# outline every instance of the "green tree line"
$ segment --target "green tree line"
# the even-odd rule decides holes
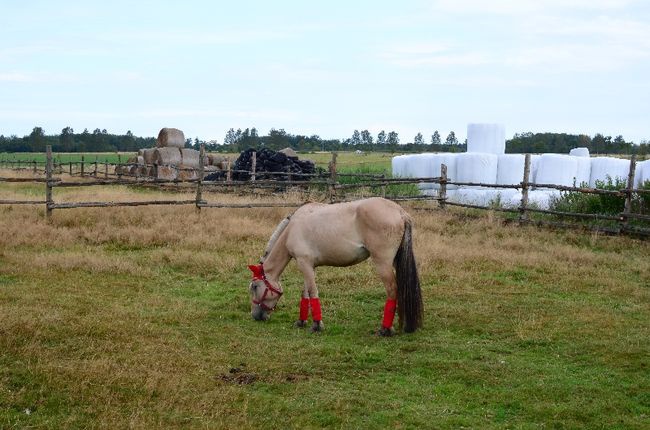
[[[207,150],[221,152],[240,152],[249,148],[266,148],[277,150],[290,147],[298,151],[356,151],[413,152],[466,152],[466,142],[460,142],[452,130],[444,140],[437,130],[427,137],[420,133],[404,142],[396,131],[381,131],[375,136],[367,130],[354,130],[350,138],[336,139],[324,139],[317,135],[310,136],[290,133],[282,129],[272,128],[267,135],[261,135],[255,127],[243,129],[229,129],[226,134],[222,143],[215,141],[204,141],[198,138],[186,139],[186,146],[196,148],[205,143]],[[0,152],[44,152],[46,145],[51,145],[54,152],[128,152],[155,146],[157,140],[153,137],[137,137],[129,130],[124,135],[110,134],[104,129],[95,129],[92,133],[86,129],[80,133],[75,133],[71,127],[65,127],[59,134],[47,135],[41,127],[34,127],[30,134],[22,137],[0,135]],[[614,137],[597,134],[593,137],[582,134],[577,135],[562,133],[535,133],[528,132],[515,134],[512,139],[506,140],[506,153],[544,153],[548,152],[565,153],[576,147],[586,147],[594,154],[635,154],[646,156],[650,151],[648,142],[644,141],[640,144],[626,141],[621,135]]]

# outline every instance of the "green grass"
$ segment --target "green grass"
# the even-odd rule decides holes
[[[385,294],[369,262],[348,268],[319,268],[318,274],[326,331],[316,335],[291,326],[297,315],[302,277],[292,262],[282,278],[286,293],[268,323],[253,322],[246,290],[250,275],[245,267],[260,255],[277,221],[286,213],[281,210],[203,210],[199,216],[192,208],[135,208],[56,211],[50,225],[32,208],[0,206],[0,348],[0,428],[450,428],[616,428],[645,429],[650,418],[650,344],[650,267],[647,261],[648,243],[621,237],[614,238],[504,226],[484,214],[470,219],[457,212],[410,212],[416,218],[415,240],[425,303],[424,329],[413,334],[382,338],[372,335],[380,323]]]

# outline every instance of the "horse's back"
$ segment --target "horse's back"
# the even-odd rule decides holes
[[[395,252],[400,243],[403,230],[405,213],[401,207],[393,202],[379,197],[356,201],[331,205],[314,203],[303,206],[296,211],[292,217],[286,245],[294,257],[311,258],[316,265],[348,265],[358,263],[369,256],[387,249],[388,254]]]

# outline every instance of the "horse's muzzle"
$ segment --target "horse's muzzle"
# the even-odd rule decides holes
[[[265,321],[269,319],[269,313],[263,309],[260,305],[254,305],[252,308],[251,314],[253,319],[257,321]]]

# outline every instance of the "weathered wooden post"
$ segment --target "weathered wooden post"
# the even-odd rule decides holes
[[[329,170],[330,176],[329,180],[330,202],[334,202],[336,195],[337,168],[337,164],[336,160],[338,155],[336,152],[332,152],[332,158],[329,164]]]
[[[528,215],[527,210],[529,195],[528,195],[530,183],[529,181],[530,173],[531,156],[528,152],[525,156],[524,173],[523,179],[521,184],[522,186],[522,195],[521,204],[519,210],[519,220],[520,224],[525,223],[528,219]]]
[[[447,190],[447,165],[443,163],[441,166],[441,178],[440,182],[439,201],[439,206],[442,210],[446,208]]]
[[[202,203],[202,184],[204,177],[204,167],[205,147],[203,143],[200,146],[199,163],[199,167],[197,187],[196,194],[196,209],[199,214],[201,210],[200,204]]]
[[[252,158],[251,177],[251,181],[254,182],[256,181],[256,166],[257,162],[256,151],[253,151],[252,154]]]
[[[624,211],[621,217],[620,230],[623,231],[627,228],[629,220],[629,215],[632,209],[632,201],[635,178],[636,160],[636,155],[632,155],[630,162],[630,166],[628,176],[625,193],[626,195],[625,200]]]
[[[69,175],[72,176],[72,169],[73,171],[72,165],[72,161],[70,161],[69,164]]]
[[[94,170],[93,175],[96,179],[97,178],[98,172],[98,166],[97,155],[95,158],[94,165]]]
[[[53,202],[52,197],[52,170],[53,170],[51,145],[47,145],[46,148],[46,218],[48,221],[51,219],[52,211],[52,206]]]
[[[108,179],[108,172],[109,168],[108,165],[108,161],[106,160],[104,164],[104,178],[107,179]]]
[[[381,178],[382,183],[381,188],[381,195],[384,199],[386,196],[386,189],[385,174],[382,173]]]
[[[85,166],[85,156],[83,155],[81,155],[81,165],[80,174],[82,178],[84,176]]]
[[[35,174],[37,171],[37,164],[36,160],[34,160],[32,161],[33,167],[33,173]]]
[[[226,180],[227,182],[231,182],[232,178],[231,162],[231,158],[227,158],[227,165]]]

